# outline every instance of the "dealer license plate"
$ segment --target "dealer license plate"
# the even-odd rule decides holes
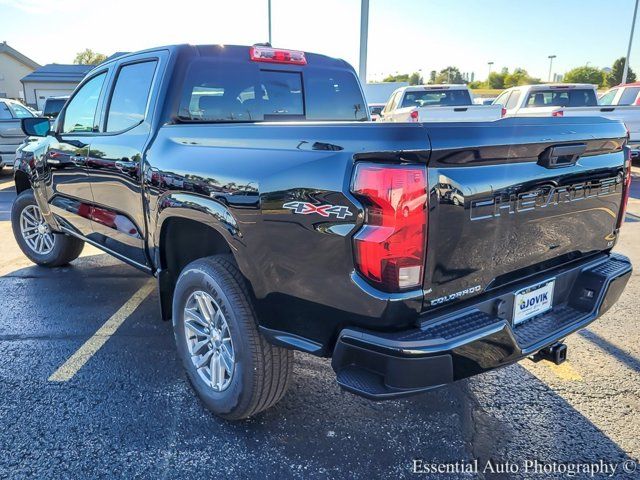
[[[553,304],[553,297],[555,280],[551,280],[543,283],[528,287],[516,293],[515,298],[514,305],[513,322],[514,326],[528,319],[546,312],[552,308]]]

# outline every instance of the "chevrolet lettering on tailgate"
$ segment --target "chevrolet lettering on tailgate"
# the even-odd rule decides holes
[[[515,214],[557,206],[563,204],[575,202],[589,198],[610,195],[617,193],[622,182],[619,176],[598,181],[583,182],[567,186],[557,187],[552,186],[544,187],[531,191],[507,196],[500,193],[491,198],[473,201],[471,203],[470,213],[472,221],[484,220],[499,217],[504,214]]]

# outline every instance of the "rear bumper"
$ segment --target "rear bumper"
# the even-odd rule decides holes
[[[583,264],[560,268],[482,297],[478,302],[459,311],[426,320],[417,328],[400,332],[386,333],[347,328],[341,331],[333,354],[332,365],[342,388],[365,397],[379,400],[415,394],[521,360],[583,328],[607,311],[618,299],[630,278],[632,269],[629,259],[618,254],[602,255]],[[550,278],[556,280],[553,309],[513,327],[511,318],[515,293],[522,288]]]

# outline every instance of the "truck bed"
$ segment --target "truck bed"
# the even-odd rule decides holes
[[[413,323],[421,312],[451,306],[553,265],[558,265],[610,249],[615,242],[626,132],[622,123],[598,118],[516,118],[484,123],[402,124],[376,123],[273,123],[230,125],[172,125],[161,128],[149,158],[159,187],[148,189],[152,231],[161,222],[165,208],[201,202],[203,209],[207,199],[213,199],[225,206],[220,215],[228,217],[229,238],[243,273],[251,282],[267,328],[290,331],[326,346],[343,323],[395,329]],[[348,191],[355,161],[402,162],[427,165],[429,186],[428,235],[423,288],[392,294],[377,290],[354,270],[353,236],[361,229],[366,216],[362,203]],[[584,151],[576,165],[548,169],[540,163],[546,152],[561,145],[584,145]],[[349,208],[347,217],[298,214],[283,206],[295,201]],[[580,200],[575,192],[590,191]]]

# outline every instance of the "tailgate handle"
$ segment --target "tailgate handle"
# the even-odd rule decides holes
[[[575,165],[580,156],[586,151],[586,144],[575,144],[573,145],[563,145],[550,147],[546,149],[540,154],[538,164],[547,168],[557,168]]]

